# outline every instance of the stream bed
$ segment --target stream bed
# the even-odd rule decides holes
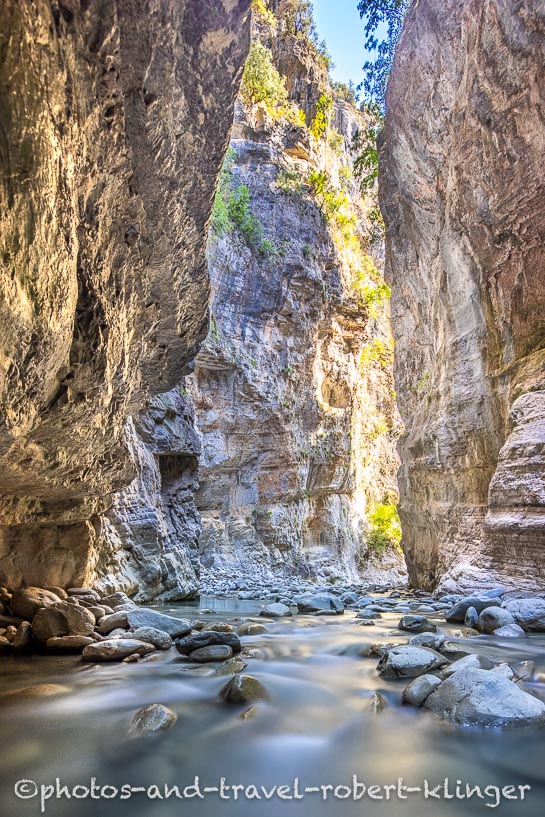
[[[179,814],[212,817],[350,815],[434,817],[497,813],[522,817],[542,817],[545,798],[545,727],[504,730],[455,727],[422,710],[401,705],[401,692],[409,681],[386,681],[376,674],[377,658],[359,657],[358,649],[379,641],[407,642],[411,635],[395,630],[400,614],[386,613],[371,626],[361,626],[354,613],[328,617],[302,615],[271,621],[259,617],[260,602],[204,597],[198,602],[162,606],[160,611],[181,617],[196,618],[199,608],[214,611],[198,617],[208,622],[255,618],[269,627],[265,634],[242,637],[243,645],[263,650],[262,658],[247,658],[246,672],[258,678],[268,691],[271,700],[255,704],[251,718],[240,718],[247,707],[229,706],[217,696],[229,677],[215,675],[216,665],[191,665],[172,650],[135,664],[82,664],[79,656],[38,656],[1,658],[1,693],[33,684],[59,684],[67,688],[60,696],[19,701],[2,700],[2,817],[23,817],[45,813],[55,817],[174,817]],[[464,647],[513,663],[533,659],[536,673],[545,671],[545,637],[544,633],[519,640],[503,640],[488,636],[463,639]],[[177,714],[178,720],[171,730],[155,738],[127,739],[128,724],[135,710],[152,703],[162,703]],[[165,783],[182,791],[198,776],[200,794],[206,788],[237,785],[256,788],[236,794],[231,788],[186,799],[165,796]],[[47,789],[41,812],[39,786],[55,785],[56,777],[72,791],[74,786],[116,787],[85,796],[85,787],[59,799]],[[529,786],[522,799],[499,801],[493,787]],[[482,796],[457,797],[457,780],[465,796],[467,784],[480,787]],[[354,800],[354,775],[359,784],[379,787]],[[426,780],[431,790],[440,785],[440,798],[401,787],[424,788]],[[122,795],[122,785],[155,789]],[[377,714],[373,702],[378,691],[387,705]],[[14,796],[14,785],[21,780],[31,781],[20,788],[27,799]],[[445,632],[460,630],[437,619],[437,625]],[[279,794],[267,795],[275,785],[290,787]],[[545,699],[545,686],[534,684],[532,689]],[[299,799],[291,799],[296,777]]]

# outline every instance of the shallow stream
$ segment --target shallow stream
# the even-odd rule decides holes
[[[68,687],[62,696],[15,703],[2,701],[2,817],[23,817],[40,814],[39,796],[20,800],[13,795],[15,782],[24,779],[47,785],[60,777],[62,784],[89,786],[93,777],[99,786],[157,786],[164,797],[164,783],[184,789],[199,775],[201,789],[218,786],[222,776],[228,784],[254,785],[261,798],[246,799],[242,791],[235,802],[233,792],[205,794],[204,799],[149,799],[145,792],[132,793],[129,799],[48,798],[44,812],[54,817],[173,817],[177,815],[212,817],[350,815],[434,817],[497,813],[522,817],[542,817],[545,798],[545,728],[503,730],[459,728],[439,721],[432,714],[399,704],[402,689],[408,682],[385,682],[376,672],[377,659],[357,656],[358,648],[379,641],[406,642],[410,636],[395,630],[400,614],[386,613],[371,626],[360,626],[353,613],[332,617],[300,616],[269,622],[266,634],[242,638],[243,644],[265,650],[266,660],[249,657],[246,671],[259,679],[270,692],[270,702],[256,704],[254,716],[244,721],[240,716],[247,708],[224,704],[217,695],[229,678],[214,675],[216,665],[193,665],[170,653],[136,664],[83,665],[79,656],[2,658],[0,666],[2,692],[38,683],[56,683]],[[468,648],[514,663],[532,658],[539,673],[545,671],[545,634],[503,642],[488,635],[464,640]],[[156,738],[127,740],[127,726],[134,711],[149,703],[162,703],[176,712],[179,720],[170,731]],[[212,608],[214,613],[198,616],[209,621],[257,617],[260,602],[201,598],[198,608]],[[397,792],[399,777],[409,787],[437,786],[449,778],[448,794],[454,794],[457,780],[481,787],[482,797],[425,800],[422,792]],[[365,785],[392,785],[388,801],[366,795],[358,800],[336,798],[330,789],[325,802],[320,787],[346,785],[353,791],[353,774]],[[523,800],[504,801],[497,807],[493,789],[484,795],[485,786],[531,785]],[[320,789],[296,800],[281,799],[275,792],[269,801],[258,787],[290,786],[289,797],[297,776],[300,796],[306,786]],[[176,604],[160,610],[182,617],[197,617],[197,604]],[[372,697],[380,691],[388,704],[378,715],[372,711]],[[545,685],[532,687],[545,699]],[[384,788],[373,792],[386,798]],[[442,629],[456,630],[437,621]]]

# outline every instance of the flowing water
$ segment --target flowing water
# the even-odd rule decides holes
[[[171,654],[137,664],[83,665],[78,656],[1,658],[2,692],[31,684],[56,683],[68,687],[60,697],[2,704],[2,817],[23,817],[40,814],[39,797],[18,800],[13,793],[16,781],[26,779],[45,786],[59,778],[62,784],[88,786],[94,777],[98,786],[157,786],[164,797],[164,783],[184,789],[198,774],[200,788],[215,787],[223,777],[228,785],[256,786],[234,801],[234,792],[207,793],[204,799],[150,799],[145,792],[134,792],[129,799],[92,799],[80,788],[81,799],[47,799],[44,812],[55,817],[174,817],[180,815],[209,817],[357,815],[435,817],[498,813],[523,817],[542,817],[545,798],[545,729],[498,730],[454,727],[423,711],[399,705],[404,682],[383,681],[376,672],[377,659],[358,657],[358,648],[380,640],[405,641],[410,636],[394,631],[400,614],[387,613],[371,627],[360,626],[353,613],[332,617],[301,616],[268,623],[267,634],[242,638],[243,644],[264,649],[266,660],[249,658],[247,670],[268,688],[270,701],[256,704],[253,718],[240,719],[246,707],[228,706],[217,697],[228,678],[215,676],[213,665],[190,665]],[[290,786],[299,778],[299,796],[306,787],[353,785],[353,775],[368,786],[398,785],[399,777],[409,787],[435,786],[449,779],[449,794],[455,793],[456,780],[482,787],[483,798],[424,799],[423,794],[390,790],[388,799],[341,799],[349,789],[338,789],[339,799],[328,790],[325,802],[321,791],[306,794],[300,799],[281,799],[275,792],[269,800],[259,787]],[[521,641],[501,641],[486,636],[464,640],[464,645],[514,663],[532,657],[538,671],[545,671],[545,636],[536,635]],[[156,738],[127,740],[127,727],[133,711],[149,703],[162,703],[178,713],[178,721],[170,731]],[[203,617],[210,621],[257,616],[259,602],[203,598],[199,604],[215,611]],[[497,807],[493,788],[484,796],[485,786],[531,785],[523,800],[504,801]],[[195,604],[179,604],[160,609],[173,615],[195,618]],[[377,690],[388,700],[384,711],[375,715],[370,704]],[[383,789],[372,790],[375,797],[386,795]]]

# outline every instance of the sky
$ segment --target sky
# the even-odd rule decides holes
[[[366,59],[366,52],[364,46],[364,23],[360,18],[357,9],[357,0],[313,0],[314,16],[320,39],[325,39],[330,53],[336,66],[332,74],[334,80],[347,83],[350,79],[357,85],[363,80],[362,66]]]

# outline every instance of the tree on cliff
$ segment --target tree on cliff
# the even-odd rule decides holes
[[[365,22],[365,48],[369,51],[376,51],[377,55],[375,61],[367,60],[364,65],[365,78],[362,84],[368,100],[377,103],[383,109],[387,81],[392,65],[397,41],[400,35],[405,14],[412,0],[359,0],[358,9],[360,16]]]

